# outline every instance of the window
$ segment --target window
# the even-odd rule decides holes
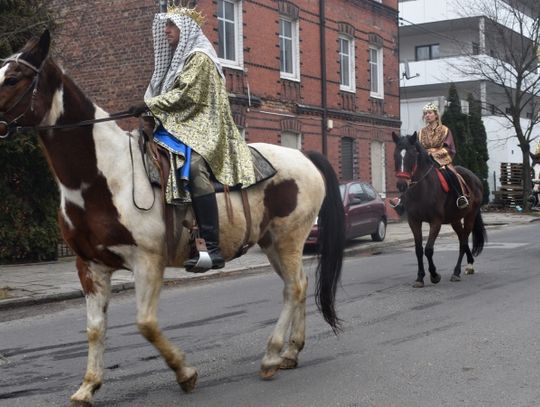
[[[439,44],[430,44],[428,45],[417,46],[416,45],[415,50],[416,61],[428,60],[437,59],[439,58]]]
[[[354,139],[347,137],[343,137],[341,140],[341,176],[343,180],[350,180],[354,178]]]
[[[347,91],[355,92],[356,88],[355,83],[355,65],[354,46],[354,42],[352,38],[343,36],[339,36],[339,40],[340,72],[340,89]]]
[[[370,80],[371,93],[370,94],[371,97],[380,98],[382,99],[384,96],[383,81],[383,55],[382,48],[370,48],[369,51]]]
[[[301,148],[301,135],[297,133],[289,132],[283,132],[281,135],[281,145],[283,146],[292,148],[300,150]]]
[[[242,14],[242,5],[241,0],[218,0],[217,5],[218,9],[217,13],[218,23],[218,56],[223,66],[234,68],[243,68],[243,51]]]
[[[373,141],[370,148],[371,150],[371,171],[372,185],[380,192],[383,197],[385,196],[386,187],[386,169],[385,146],[383,142],[377,141]]]
[[[280,39],[280,74],[281,78],[300,81],[299,68],[299,45],[298,20],[292,20],[282,17],[281,16],[280,21],[279,41]]]
[[[474,42],[472,42],[472,54],[474,55],[478,55],[480,52],[480,47],[478,43]]]

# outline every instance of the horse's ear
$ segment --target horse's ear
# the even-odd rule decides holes
[[[34,39],[29,41],[22,50],[21,58],[33,64],[37,67],[41,66],[43,62],[47,57],[49,52],[51,39],[49,30],[47,28],[41,35],[38,40]]]
[[[392,137],[393,141],[397,144],[399,140],[399,136],[393,131],[392,132]]]
[[[411,144],[416,144],[418,137],[417,138],[417,133],[416,131],[410,136],[409,140]]]

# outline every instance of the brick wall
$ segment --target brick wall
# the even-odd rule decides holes
[[[382,4],[372,0],[333,0],[326,2],[326,36],[327,90],[329,117],[334,125],[328,134],[328,156],[336,171],[340,172],[340,142],[344,128],[353,128],[352,137],[356,139],[355,152],[360,179],[371,180],[370,141],[376,139],[385,143],[387,162],[387,191],[391,194],[395,189],[393,170],[391,131],[399,129],[399,98],[397,26],[397,0],[383,0]],[[229,92],[243,97],[231,99],[234,116],[242,122],[248,142],[279,143],[281,131],[295,119],[294,126],[302,133],[304,150],[322,150],[321,83],[319,1],[301,0],[292,2],[299,9],[301,77],[300,83],[281,80],[279,70],[279,2],[275,0],[243,0],[244,70],[225,69]],[[153,15],[158,9],[158,2],[154,0],[97,0],[90,2],[76,2],[65,0],[50,0],[50,7],[57,15],[58,28],[53,34],[54,45],[53,52],[67,72],[94,101],[108,111],[120,111],[141,100],[153,70],[153,56],[151,30]],[[339,90],[339,31],[343,24],[353,27],[355,40],[356,82],[356,94],[345,94]],[[370,96],[368,53],[370,38],[379,38],[383,47],[384,59],[384,101],[374,100]],[[198,7],[207,17],[203,30],[216,47],[217,37],[216,0],[199,0]],[[259,103],[246,106],[248,85],[252,99]],[[135,126],[135,121],[125,121],[121,124],[127,128]]]

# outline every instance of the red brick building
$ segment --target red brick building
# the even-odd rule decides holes
[[[206,16],[204,31],[216,48],[223,64],[235,120],[249,142],[268,142],[327,153],[341,180],[359,178],[372,182],[380,192],[393,196],[395,181],[393,169],[391,131],[399,131],[398,32],[397,20],[398,0],[300,0],[296,1],[268,0],[198,0],[198,7]],[[54,53],[67,72],[94,101],[109,111],[119,111],[142,99],[153,69],[151,26],[154,13],[159,10],[159,0],[97,0],[90,2],[76,2],[65,0],[51,0],[51,8],[57,16],[58,26],[53,34],[55,42]],[[134,126],[134,122],[125,122],[126,127]]]

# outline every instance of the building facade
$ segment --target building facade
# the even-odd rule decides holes
[[[359,178],[371,182],[382,194],[395,192],[391,133],[400,129],[399,109],[397,0],[334,0],[330,1],[232,0],[199,0],[196,6],[207,16],[203,30],[215,47],[223,66],[235,122],[248,142],[268,142],[306,150],[316,150],[327,154],[341,180]],[[153,55],[151,29],[153,16],[159,9],[159,0],[131,0],[80,2],[51,0],[51,8],[57,16],[58,26],[54,33],[54,53],[68,73],[95,102],[110,112],[123,110],[142,99],[153,69]],[[135,122],[126,120],[125,127],[133,127]]]
[[[481,76],[468,73],[470,58],[484,58],[487,65],[494,66],[501,63],[506,52],[502,44],[496,41],[495,30],[503,29],[509,32],[514,31],[512,27],[500,27],[504,23],[502,10],[500,21],[494,22],[487,13],[481,13],[484,0],[399,0],[400,26],[400,82],[402,133],[409,134],[422,127],[422,106],[429,102],[436,102],[443,113],[450,84],[454,83],[462,100],[463,113],[468,113],[467,94],[471,94],[481,102],[483,108],[482,115],[488,138],[489,166],[488,182],[492,193],[499,188],[500,168],[501,162],[522,163],[522,154],[514,130],[510,123],[500,112],[508,112],[508,101],[502,88],[494,85]],[[525,21],[534,21],[532,9],[539,7],[532,0],[504,0],[506,5],[515,2],[520,3],[520,9],[529,14],[524,16]],[[521,113],[522,127],[527,128],[535,108],[532,106]],[[489,11],[489,7],[483,10]]]

